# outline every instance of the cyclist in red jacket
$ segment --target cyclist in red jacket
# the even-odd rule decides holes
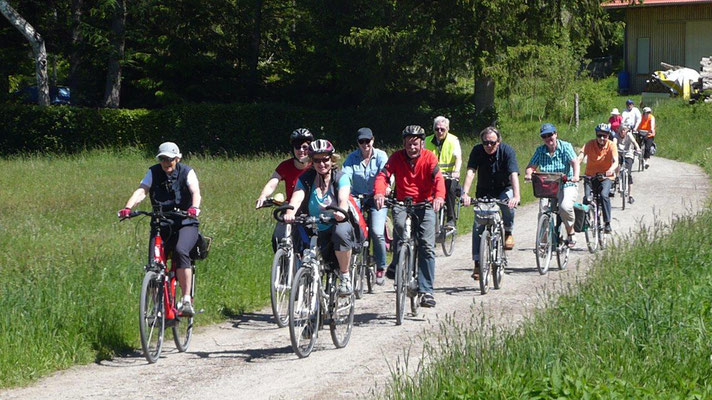
[[[374,187],[374,200],[378,209],[382,208],[385,202],[385,195],[391,176],[395,176],[396,194],[397,200],[402,201],[407,197],[412,197],[414,202],[432,202],[432,206],[416,209],[413,221],[413,231],[417,233],[418,269],[418,281],[421,306],[433,308],[436,304],[433,294],[435,259],[435,226],[436,214],[443,205],[446,193],[443,177],[438,167],[438,160],[434,153],[423,148],[425,133],[424,129],[417,125],[409,125],[402,132],[404,148],[391,155],[383,170],[377,175]],[[406,216],[404,207],[396,205],[393,209],[393,216],[396,238],[403,233]],[[395,271],[392,264],[385,274],[390,279],[394,279]],[[393,258],[398,259],[398,247]]]

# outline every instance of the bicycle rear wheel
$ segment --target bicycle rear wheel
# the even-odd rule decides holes
[[[163,286],[159,274],[153,271],[147,271],[143,280],[140,294],[139,317],[139,326],[141,343],[144,355],[149,363],[155,363],[159,358],[163,344],[165,324],[165,307],[163,295]]]
[[[281,248],[276,251],[273,261],[271,276],[271,282],[270,289],[272,310],[276,323],[280,328],[287,326],[289,319],[288,309],[291,285],[291,275],[294,268],[294,256],[289,254],[286,250]]]
[[[396,266],[395,282],[396,296],[396,325],[401,325],[403,320],[405,305],[407,287],[409,278],[408,271],[408,267],[410,263],[410,259],[411,253],[410,244],[406,243],[400,247],[399,260]]]
[[[585,237],[587,245],[589,252],[594,253],[596,252],[598,248],[599,237],[600,231],[599,233],[598,215],[595,204],[589,204],[589,209],[587,218],[589,222],[589,226],[585,231]]]
[[[485,229],[482,233],[480,239],[479,270],[479,283],[481,295],[486,295],[489,289],[489,278],[491,259],[491,255],[490,248],[491,244],[490,233],[488,229]]]
[[[457,230],[455,226],[451,227],[446,226],[442,228],[445,230],[444,239],[441,245],[442,245],[443,252],[445,256],[450,256],[453,254],[454,246],[454,242],[457,234]]]
[[[353,327],[353,323],[355,303],[355,293],[348,296],[339,296],[338,292],[338,288],[336,284],[337,280],[337,272],[332,272],[330,276],[329,288],[328,288],[330,300],[329,302],[330,306],[329,315],[330,313],[330,331],[333,343],[338,348],[343,348],[348,344]]]
[[[537,228],[535,248],[537,268],[540,274],[543,275],[547,273],[551,262],[553,249],[553,241],[551,229],[551,214],[547,213],[542,213],[539,217]]]
[[[174,341],[179,352],[185,352],[189,347],[192,338],[193,322],[193,316],[188,317],[177,317],[172,329]],[[191,265],[192,273],[191,291],[190,295],[191,299],[194,299],[195,284],[195,267]],[[175,296],[174,298],[178,300],[183,298],[183,294],[177,280],[174,281],[175,289]]]
[[[314,280],[313,271],[313,267],[308,267],[302,266],[298,271],[294,279],[289,301],[289,324],[290,340],[294,351],[301,359],[309,356],[316,342],[318,328],[320,315],[319,306],[319,282]]]

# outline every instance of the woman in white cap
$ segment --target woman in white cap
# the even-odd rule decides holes
[[[622,122],[622,117],[618,109],[619,108],[613,108],[610,114],[609,122],[611,130],[615,132],[616,134],[620,134],[620,129]]]
[[[192,316],[194,312],[190,296],[192,279],[190,252],[196,245],[199,233],[197,216],[200,210],[201,197],[198,180],[194,170],[190,167],[179,162],[182,156],[177,145],[171,142],[165,142],[159,146],[158,153],[156,157],[159,163],[150,167],[137,189],[128,200],[124,208],[118,212],[119,219],[129,217],[132,208],[143,200],[149,194],[153,208],[165,211],[182,210],[187,212],[187,217],[172,219],[173,223],[170,230],[174,234],[170,237],[165,237],[170,229],[162,230],[161,234],[166,243],[166,249],[173,250],[173,261],[177,270],[177,276],[182,292],[187,293],[184,297],[179,311],[185,316]]]
[[[645,169],[649,168],[649,159],[651,155],[651,147],[653,146],[656,129],[655,118],[652,114],[652,111],[650,107],[643,107],[643,114],[641,118],[641,121],[638,127],[639,132],[643,131],[648,132],[644,138],[644,152],[643,156],[645,161]]]

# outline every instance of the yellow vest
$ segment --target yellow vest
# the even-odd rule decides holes
[[[438,159],[438,165],[441,171],[445,173],[452,173],[455,169],[455,158],[453,154],[456,148],[459,148],[459,142],[457,137],[451,133],[448,133],[444,141],[438,146],[434,144],[435,135],[428,136],[425,140],[425,148],[435,153]]]

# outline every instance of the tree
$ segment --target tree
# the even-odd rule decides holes
[[[125,45],[126,4],[126,0],[116,0],[114,6],[114,11],[112,20],[110,40],[112,51],[110,52],[106,77],[105,93],[103,103],[104,107],[115,108],[119,107],[120,100],[121,78],[121,63],[124,57]]]
[[[49,89],[47,67],[47,54],[44,40],[31,24],[30,24],[9,5],[6,0],[0,0],[0,11],[14,27],[16,27],[31,45],[35,59],[35,66],[38,94],[38,104],[42,106],[48,106],[50,102],[49,95]]]

